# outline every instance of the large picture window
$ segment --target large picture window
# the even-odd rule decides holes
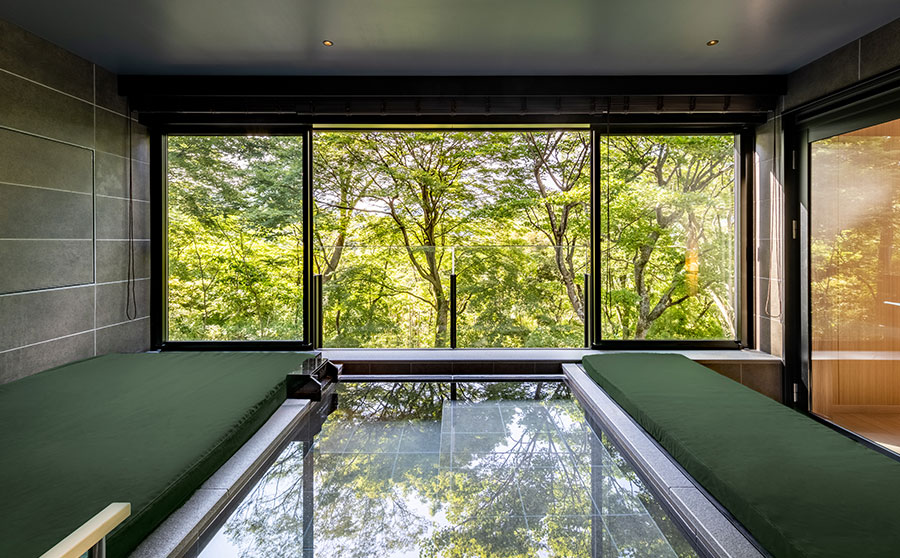
[[[303,181],[302,160],[303,138],[292,136],[170,136],[167,141],[167,159],[168,339],[178,341],[290,340],[303,339]]]
[[[322,340],[323,347],[370,348],[482,348],[581,347],[592,342],[672,340],[717,341],[738,339],[736,141],[734,135],[605,135],[581,129],[320,129],[305,136],[167,135],[167,313],[165,341]],[[304,315],[304,291],[313,293],[308,302],[314,316]],[[304,190],[312,187],[312,208],[304,207]],[[304,160],[311,166],[311,186],[304,180]],[[310,321],[317,332],[303,331]],[[314,218],[304,223],[304,211]]]
[[[647,339],[736,340],[736,267],[735,244],[736,217],[735,176],[736,145],[733,135],[699,135],[695,136],[605,136],[600,140],[601,168],[599,199],[603,208],[597,218],[603,240],[600,252],[601,315],[598,320],[604,340]]]
[[[324,277],[324,346],[353,347],[448,347],[451,342],[452,308],[455,304],[458,347],[563,347],[584,345],[584,276],[589,263],[591,141],[588,131],[547,130],[514,132],[484,131],[325,131],[314,134],[314,159],[316,271]],[[456,296],[451,298],[451,275],[457,282]]]

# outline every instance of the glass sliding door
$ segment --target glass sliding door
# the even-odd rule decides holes
[[[900,448],[900,119],[816,141],[810,143],[810,296],[812,361],[810,371],[811,411],[896,451]]]

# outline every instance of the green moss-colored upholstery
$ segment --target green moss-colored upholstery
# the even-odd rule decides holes
[[[108,555],[112,558],[124,557],[177,508],[255,432],[285,399],[285,376],[311,355],[307,353],[201,353],[105,355],[53,369],[0,386],[0,488],[4,510],[0,528],[0,556],[28,558],[39,556],[111,502],[131,502],[133,514],[108,537]]]
[[[582,360],[587,373],[652,436],[775,557],[875,557],[900,556],[900,463],[860,444],[795,411],[679,355],[641,354],[589,355]]]

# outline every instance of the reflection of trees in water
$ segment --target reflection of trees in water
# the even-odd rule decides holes
[[[410,508],[410,502],[405,496],[402,484],[390,479],[395,456],[391,454],[324,454],[316,456],[317,474],[316,478],[315,537],[327,541],[326,545],[317,545],[316,556],[353,557],[365,557],[387,555],[391,552],[413,547],[420,538],[427,533],[431,522],[418,511]]]
[[[341,384],[339,393],[340,407],[335,413],[335,418],[351,417],[380,420],[395,419],[429,419],[440,420],[444,403],[451,400],[451,384],[442,382],[373,382],[369,383]],[[571,395],[563,382],[466,382],[456,384],[456,401],[476,402],[494,400],[531,400],[567,398]]]
[[[460,433],[452,454],[396,454],[396,447],[388,453],[315,453],[315,556],[363,557],[412,552],[424,557],[488,556],[509,558],[541,555],[566,557],[618,555],[592,503],[591,493],[602,507],[600,492],[611,492],[613,484],[602,484],[607,476],[618,486],[629,486],[630,495],[651,510],[654,501],[615,449],[601,443],[587,426],[580,408],[573,402],[562,383],[458,384],[456,410],[501,409],[503,432]],[[304,462],[303,443],[290,446],[228,521],[224,532],[245,556],[302,556],[304,536],[303,499],[305,465],[308,480],[313,462],[309,456]],[[368,383],[340,385],[340,406],[317,437],[316,446],[336,448],[350,434],[345,428],[349,422],[358,430],[366,427],[382,436],[396,435],[397,429],[429,419],[434,424],[450,394],[450,385],[433,383]],[[623,556],[672,556],[665,538],[648,539],[640,523],[617,525],[618,532],[637,542],[618,547]],[[675,528],[657,507],[654,519],[667,530]],[[677,556],[693,556],[685,541]],[[500,400],[499,407],[466,403]],[[544,399],[541,405],[527,400]]]
[[[302,546],[304,530],[302,513],[303,465],[304,443],[291,443],[243,501],[224,526],[224,532],[234,545],[241,549],[241,557],[270,557],[275,558],[299,556]]]
[[[634,556],[668,556],[673,550],[679,558],[693,558],[699,556],[682,535],[679,528],[663,508],[661,504],[644,485],[636,471],[603,432],[599,439],[595,437],[594,442],[599,450],[603,451],[609,462],[611,468],[604,468],[603,473],[608,483],[614,483],[621,489],[626,488],[628,495],[638,500],[665,538],[666,544],[662,545],[664,539],[649,539],[634,531],[641,526],[640,522],[634,521],[626,524],[623,530],[627,536],[620,535],[619,539],[626,539],[643,543],[624,548],[619,542],[619,555]]]
[[[499,433],[480,435],[452,456],[454,467],[449,473],[452,485],[451,490],[441,496],[447,500],[447,516],[450,522],[435,533],[426,556],[533,556],[540,552],[549,552],[557,556],[590,556],[592,503],[583,477],[566,453],[569,444],[587,436],[583,420],[573,420],[562,424],[552,420],[544,405],[525,404],[507,404],[503,407],[509,434]],[[556,412],[571,413],[578,411],[574,404],[566,402],[553,408]]]

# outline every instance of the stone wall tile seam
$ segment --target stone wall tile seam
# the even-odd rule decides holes
[[[126,160],[130,160],[131,162],[136,164],[139,163],[149,166],[149,162],[138,159],[133,158],[123,155],[98,148],[93,149],[98,153],[105,154],[103,155],[111,156]],[[100,106],[95,108],[101,108]]]
[[[96,242],[129,242],[132,240],[126,238],[124,239],[106,238],[98,238]],[[137,242],[149,242],[153,239],[147,238],[135,238],[134,241]]]
[[[35,342],[3,350],[0,350],[0,354],[3,354],[40,345],[47,343],[90,333],[95,333],[98,331],[119,326],[127,325],[150,319],[150,316],[144,316],[132,320],[128,320],[95,328],[88,329],[81,331]]]
[[[62,144],[94,152],[95,148],[91,146],[87,146],[68,141],[63,139],[42,135],[29,130],[25,130],[3,124],[0,124],[0,129],[27,135],[37,138]]]
[[[23,345],[4,350],[0,350],[0,354],[3,354],[40,345],[51,342],[93,332],[95,328],[89,329],[61,336],[43,340],[36,342]]]
[[[97,108],[121,117],[126,119],[130,119],[133,123],[139,124],[139,120],[133,116],[129,118],[129,117],[125,112],[121,112],[99,104],[97,103],[93,103]]]
[[[0,238],[0,241],[27,241],[25,242],[34,241],[55,241],[78,242],[86,242],[93,241],[93,238],[71,238],[51,237],[43,238],[33,237],[28,238]]]
[[[118,284],[127,283],[131,280],[126,279],[124,280],[109,281],[103,282],[98,282],[94,284],[97,286],[111,285]],[[150,277],[143,277],[139,278],[135,278],[134,281],[143,281],[150,280]]]
[[[95,331],[98,331],[115,327],[132,324],[138,322],[150,319],[150,316],[142,316],[144,317],[139,317],[131,320],[127,320],[95,328]]]
[[[125,201],[131,201],[137,203],[144,203],[149,204],[151,200],[146,200],[135,198],[131,198],[119,196],[115,196],[103,194],[96,194],[96,197]]]
[[[12,186],[17,187],[36,189],[52,191],[70,194],[89,196],[93,196],[93,194],[89,192],[81,192],[56,188],[26,184],[4,181],[0,181],[0,185]]]
[[[43,83],[8,70],[4,68],[0,68],[0,72],[4,73],[23,80],[42,87],[65,96],[79,101],[91,106],[95,106],[93,102],[50,86]]]
[[[83,283],[85,284],[70,285],[54,287],[50,287],[5,293],[0,293],[0,298],[25,295],[35,293],[53,291],[84,288],[95,284],[93,283]]]

